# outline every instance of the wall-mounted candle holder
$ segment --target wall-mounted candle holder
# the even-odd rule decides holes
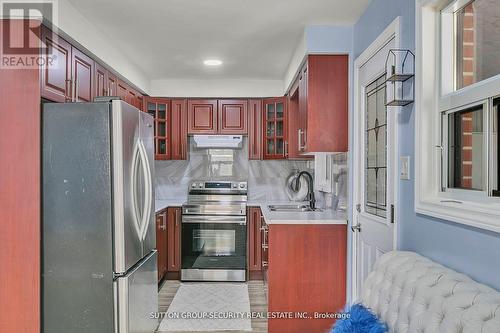
[[[386,106],[404,106],[414,102],[415,88],[414,76],[415,74],[415,55],[410,50],[400,49],[390,49],[386,61],[386,69],[387,77],[386,81],[387,87],[386,102]]]

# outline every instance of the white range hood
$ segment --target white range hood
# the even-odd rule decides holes
[[[200,148],[224,148],[237,149],[242,147],[242,135],[195,135],[193,136],[195,147]]]

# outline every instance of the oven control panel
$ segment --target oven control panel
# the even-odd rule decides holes
[[[190,190],[207,190],[216,192],[221,191],[219,192],[230,191],[247,191],[247,181],[193,181],[190,186]]]

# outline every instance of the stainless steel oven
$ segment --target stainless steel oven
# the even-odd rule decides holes
[[[246,281],[246,239],[247,230],[246,221],[247,183],[240,181],[195,181],[190,186],[188,201],[183,207],[182,225],[181,274],[181,280],[188,281]]]

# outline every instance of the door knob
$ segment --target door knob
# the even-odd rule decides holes
[[[351,226],[352,233],[353,232],[357,232],[355,231],[361,232],[361,225],[359,222],[358,224]]]

